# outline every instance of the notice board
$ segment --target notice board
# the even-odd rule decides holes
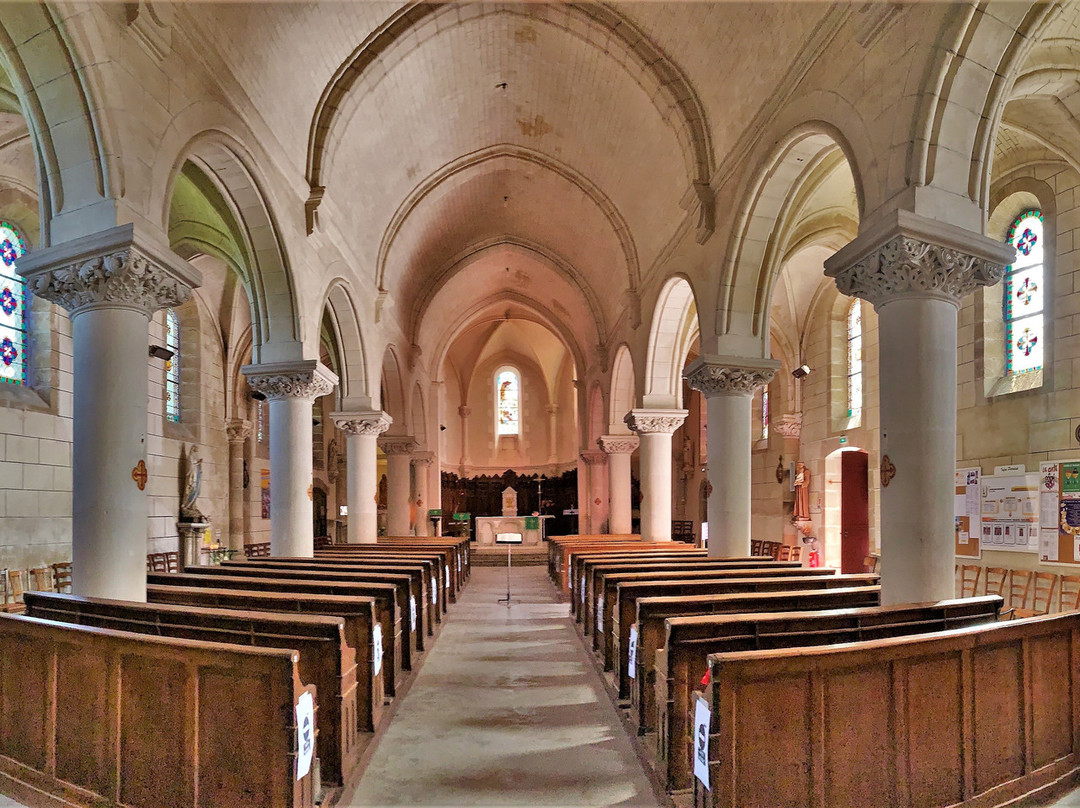
[[[1045,462],[1040,465],[1040,489],[1039,552],[1041,561],[1068,564],[1080,564],[1080,461],[1064,462]]]
[[[955,556],[977,558],[981,558],[981,516],[980,483],[981,470],[977,468],[966,468],[955,471],[955,510]]]
[[[1019,552],[1038,552],[1040,545],[1040,519],[1041,507],[1040,496],[1041,474],[1022,472],[981,477],[980,485],[982,521],[981,550]]]

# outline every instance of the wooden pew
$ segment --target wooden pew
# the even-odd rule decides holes
[[[560,592],[569,592],[569,575],[574,555],[587,553],[594,554],[617,552],[643,552],[651,550],[659,550],[670,552],[701,553],[697,549],[687,545],[669,542],[646,543],[638,541],[625,543],[614,542],[598,543],[588,542],[563,544],[557,550],[552,567],[554,571],[553,577]]]
[[[389,561],[414,559],[418,562],[430,563],[434,565],[428,576],[429,583],[440,593],[439,600],[440,609],[436,617],[437,622],[442,622],[442,615],[448,611],[448,605],[451,601],[451,589],[453,585],[453,577],[449,587],[445,583],[453,562],[453,554],[447,551],[406,552],[389,552],[383,548],[372,551],[361,550],[340,552],[332,549],[325,552],[316,553],[315,557],[308,560],[320,563],[352,565]]]
[[[34,788],[58,798],[49,804],[264,808],[312,808],[314,801],[312,773],[295,782],[295,758],[298,749],[295,707],[304,692],[317,696],[314,686],[301,686],[296,651],[156,637],[98,628],[68,625],[26,616],[0,615],[0,774],[32,798],[42,799]]]
[[[309,593],[365,596],[372,593],[364,587],[383,585],[391,587],[394,594],[395,664],[403,670],[412,670],[417,660],[415,636],[421,632],[412,632],[410,616],[410,597],[415,595],[410,577],[403,575],[377,572],[352,574],[348,573],[319,573],[306,570],[270,569],[258,568],[189,567],[180,575],[147,575],[148,582],[169,585],[191,585],[205,587],[255,589]]]
[[[588,542],[601,545],[606,544],[630,544],[641,543],[641,536],[637,534],[607,534],[605,535],[583,535],[551,536],[547,538],[548,550],[548,567],[549,575],[554,582],[559,581],[560,565],[562,558],[563,548],[573,544],[580,544]]]
[[[712,682],[707,693],[712,722],[708,738],[709,793],[695,780],[694,805],[751,808],[791,805],[990,808],[1018,803],[1037,804],[1041,793],[1080,775],[1080,613],[1073,612],[913,636],[822,647],[717,654],[709,657]]]
[[[423,557],[438,556],[440,560],[439,566],[440,572],[436,574],[437,588],[446,592],[446,603],[455,602],[463,579],[456,571],[456,554],[453,548],[431,548],[424,551]],[[376,547],[372,549],[341,549],[345,547],[360,547],[355,545],[337,545],[315,553],[315,560],[349,561],[355,563],[366,563],[369,559],[388,558],[412,554],[405,550],[399,550],[395,547]],[[445,604],[442,611],[447,612]]]
[[[356,650],[346,642],[344,618],[316,615],[285,615],[277,613],[236,611],[99,599],[36,592],[26,594],[27,615],[58,622],[166,637],[273,648],[287,647],[299,652],[298,672],[302,682],[315,685],[319,698],[317,718],[317,744],[321,781],[340,786],[358,763],[361,751],[360,728],[357,716],[357,679]]]
[[[424,635],[433,636],[435,629],[435,615],[439,610],[438,604],[442,596],[440,587],[432,588],[431,564],[408,564],[391,561],[381,562],[365,562],[354,564],[316,561],[312,559],[292,558],[269,558],[238,561],[225,561],[220,564],[220,569],[235,570],[234,574],[246,575],[245,570],[280,570],[291,574],[307,572],[331,574],[340,574],[342,580],[356,580],[356,576],[372,570],[400,574],[409,574],[412,580],[408,607],[403,614],[403,618],[409,618],[408,623],[416,649],[421,652],[425,650]]]
[[[636,619],[638,600],[643,597],[678,596],[748,592],[789,591],[832,589],[877,585],[879,576],[864,574],[804,576],[761,576],[758,571],[752,571],[753,577],[700,579],[625,581],[618,584],[615,608],[611,616],[612,626],[608,636],[615,679],[619,686],[619,698],[629,699],[628,648],[630,629]]]
[[[356,601],[357,611],[367,608],[367,599],[374,600],[383,646],[383,690],[386,695],[394,697],[401,682],[400,615],[393,586],[386,584],[367,584],[337,583],[325,585],[252,578],[206,578],[181,574],[169,576],[166,582],[148,581],[148,601],[162,603],[178,603],[253,611],[286,611],[344,616],[344,612],[352,612],[350,598]],[[334,611],[312,611],[317,597],[335,596],[342,597]],[[329,608],[329,602],[318,602],[318,608]],[[190,595],[189,591],[205,591],[200,595]],[[276,594],[284,596],[279,598],[269,597]],[[351,643],[358,637],[349,637]]]
[[[451,560],[451,568],[459,573],[463,579],[467,579],[471,573],[470,539],[461,537],[379,537],[377,546],[382,545],[397,548],[438,549],[448,550],[452,553]],[[461,586],[456,586],[455,591],[460,590]]]
[[[579,553],[571,552],[569,559],[569,570],[567,576],[567,591],[570,601],[572,614],[577,614],[580,601],[586,597],[592,568],[598,564],[631,563],[644,563],[682,560],[687,561],[708,559],[707,552],[702,550],[645,549],[632,552]]]
[[[668,619],[666,645],[656,656],[656,695],[665,694],[664,703],[657,701],[658,740],[664,739],[659,758],[667,761],[668,790],[689,788],[691,775],[691,693],[700,686],[701,677],[708,669],[708,655],[715,653],[829,645],[935,632],[975,625],[987,625],[997,621],[1003,603],[998,596],[933,603],[773,614],[747,613],[724,616],[700,616]]]

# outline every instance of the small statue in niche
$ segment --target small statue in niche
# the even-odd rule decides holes
[[[199,510],[196,503],[201,489],[202,471],[202,460],[197,446],[193,443],[186,454],[184,480],[181,498],[180,515],[180,520],[188,522],[206,522],[210,520]]]
[[[797,462],[794,483],[795,495],[794,500],[793,521],[810,520],[809,497],[809,491],[811,476],[809,471],[802,462]]]
[[[329,482],[336,483],[338,477],[340,465],[339,464],[339,451],[337,437],[330,439],[327,449],[327,474]]]
[[[691,439],[689,435],[684,432],[682,442],[681,471],[685,477],[692,475],[694,468],[693,448]]]

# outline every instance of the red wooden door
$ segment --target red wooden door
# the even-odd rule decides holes
[[[842,467],[841,482],[841,573],[860,573],[864,571],[864,559],[869,553],[868,482],[868,455],[861,451],[846,451],[841,454]]]

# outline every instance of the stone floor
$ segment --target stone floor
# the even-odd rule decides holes
[[[504,806],[657,806],[659,802],[595,670],[574,630],[566,603],[558,603],[544,566],[514,568],[511,607],[496,602],[506,591],[505,569],[477,568],[409,692],[405,696],[356,788],[341,799],[338,806],[428,805],[433,806],[499,805]]]

